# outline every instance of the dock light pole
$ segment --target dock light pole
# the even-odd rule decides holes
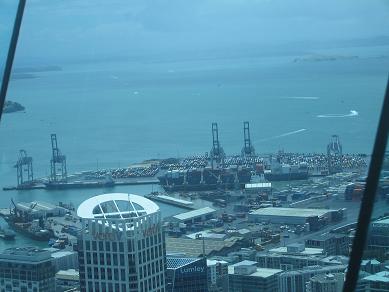
[[[205,239],[203,235],[201,234],[203,233],[199,233],[195,235],[195,238],[198,239],[202,239],[203,258],[206,258],[205,249],[205,243],[204,239]]]

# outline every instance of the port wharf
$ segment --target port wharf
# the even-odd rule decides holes
[[[213,160],[207,155],[197,155],[184,158],[174,158],[154,160],[150,163],[144,163],[123,168],[92,170],[67,175],[65,179],[56,181],[51,178],[36,179],[16,186],[4,187],[4,191],[16,190],[55,189],[107,188],[124,185],[146,185],[159,184],[167,191],[187,191],[215,189],[222,187],[227,188],[235,188],[239,182],[241,189],[246,183],[250,183],[250,173],[262,173],[267,180],[276,181],[303,180],[313,176],[326,176],[341,171],[359,171],[366,168],[368,159],[365,155],[347,154],[330,158],[324,154],[311,154],[285,153],[281,152],[275,155],[257,155],[249,157],[236,156],[227,156],[215,166]],[[275,167],[275,161],[279,165]]]
[[[153,193],[143,196],[153,201],[161,202],[175,206],[177,206],[179,207],[193,210],[196,209],[194,206],[193,202],[185,200],[175,198],[170,196],[164,195],[162,195],[158,193]]]

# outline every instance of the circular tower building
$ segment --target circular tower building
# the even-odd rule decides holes
[[[138,291],[165,291],[165,246],[161,220],[161,214],[157,204],[141,196],[123,193],[112,193],[95,196],[85,201],[79,206],[77,213],[82,223],[82,230],[78,239],[80,281],[81,291],[113,291],[117,292]]]

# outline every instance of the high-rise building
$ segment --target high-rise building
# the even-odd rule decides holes
[[[331,273],[340,273],[345,271],[348,265],[330,265],[328,266],[308,266],[303,268],[303,269],[287,271],[283,272],[279,277],[278,281],[279,287],[279,292],[306,292],[306,285],[313,276],[317,275],[321,275]]]
[[[349,253],[351,242],[351,237],[347,235],[343,234],[328,233],[312,237],[309,237],[305,242],[305,246],[311,248],[319,248],[323,249],[326,254],[331,255],[348,255]]]
[[[228,291],[228,264],[226,261],[209,259],[208,261],[207,259],[207,269],[208,287],[208,291],[211,292],[217,292]]]
[[[369,234],[367,240],[367,245],[365,250],[364,255],[369,258],[375,258],[379,260],[386,260],[386,255],[389,251],[389,219],[385,218],[387,219],[382,219],[374,221],[370,226],[369,230]]]
[[[204,292],[208,291],[207,286],[207,266],[205,258],[188,258],[182,257],[168,256],[166,260],[167,261],[166,284],[167,282],[166,290],[169,292]]]
[[[73,269],[69,269],[67,270],[61,270],[57,272],[55,277],[56,283],[56,292],[62,292],[79,291],[79,273],[77,270]]]
[[[343,288],[344,280],[344,273],[330,273],[328,274],[322,274],[316,275],[310,279],[309,284],[308,282],[307,287],[306,291],[309,292],[342,292]]]
[[[78,239],[79,257],[80,285],[81,291],[113,291],[118,292],[145,291],[165,291],[165,247],[161,221],[161,215],[158,205],[143,197],[135,195],[122,193],[112,193],[93,197],[85,201],[79,206],[77,213],[82,222],[82,231]]]
[[[278,282],[277,280],[282,270],[278,269],[260,268],[257,267],[257,262],[246,260],[229,266],[228,269],[229,276],[228,291],[233,292],[278,292]]]
[[[10,248],[0,253],[0,291],[11,291],[40,292],[50,292],[55,291],[55,270],[52,262],[51,253],[48,251],[31,247],[18,247],[16,248]]]

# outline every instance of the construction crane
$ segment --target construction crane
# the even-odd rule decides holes
[[[338,157],[342,156],[342,146],[340,142],[339,137],[338,135],[332,135],[329,143],[327,146],[327,152],[328,168],[330,173],[336,173],[342,171],[342,167],[338,160]]]
[[[20,188],[27,185],[31,185],[32,184],[34,180],[33,176],[33,172],[32,157],[27,156],[27,152],[24,150],[20,150],[19,153],[19,157],[17,163],[16,162],[15,167],[17,170],[17,184],[18,188]]]
[[[339,137],[338,135],[332,135],[331,138],[330,142],[327,146],[327,154],[328,156],[332,155],[337,156],[341,156],[342,154],[342,146],[340,142]]]
[[[50,181],[53,182],[66,182],[67,180],[66,156],[61,154],[61,153],[58,147],[56,134],[51,134],[52,157],[51,160],[51,172]]]
[[[212,166],[213,168],[213,163],[215,160],[218,164],[219,163],[224,160],[225,156],[224,150],[223,149],[220,145],[218,130],[218,126],[216,122],[212,123],[212,148],[210,154],[212,162]]]
[[[242,149],[242,156],[254,156],[255,154],[255,150],[251,143],[250,132],[249,123],[250,122],[246,121],[244,123],[244,146]]]

